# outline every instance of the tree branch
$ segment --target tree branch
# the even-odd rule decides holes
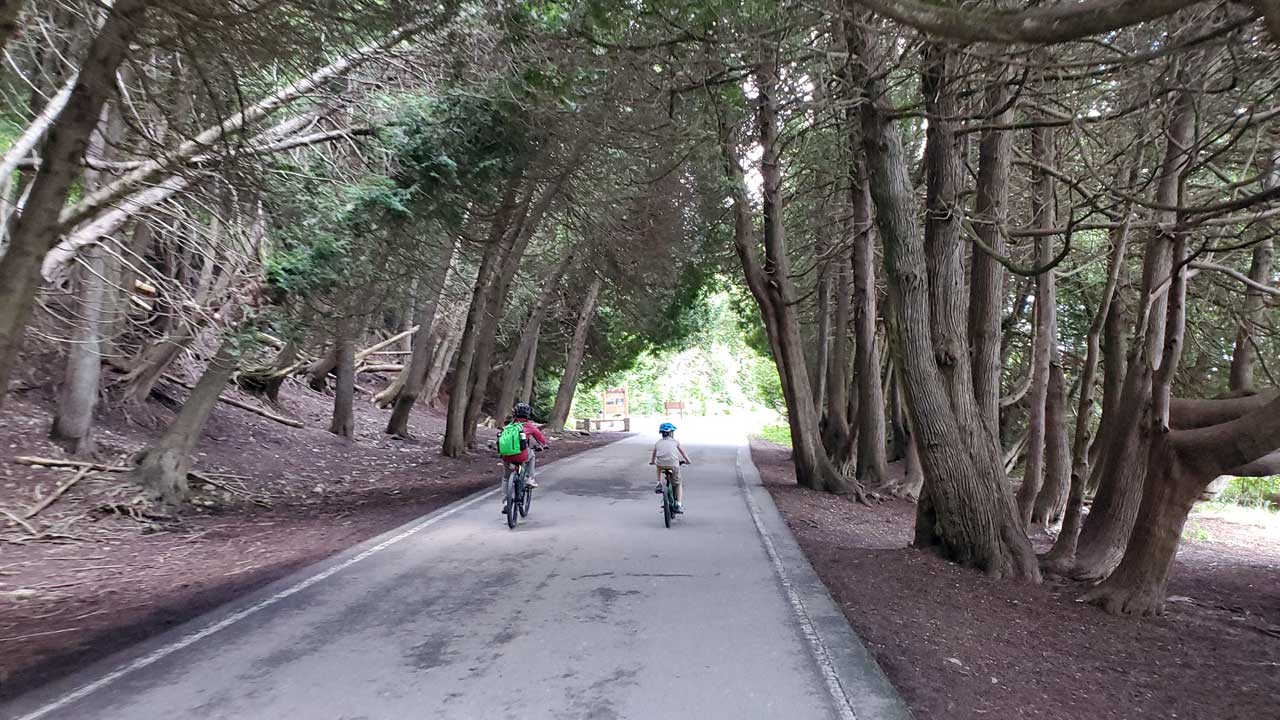
[[[1169,15],[1196,4],[1200,0],[1091,0],[1081,3],[1063,3],[1052,8],[1003,13],[979,12],[912,0],[854,0],[878,13],[930,34],[958,41],[979,42],[1054,44],[1108,32]],[[1279,0],[1258,0],[1262,3],[1276,4]]]

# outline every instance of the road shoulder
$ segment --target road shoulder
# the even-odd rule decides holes
[[[802,551],[766,488],[751,457],[749,444],[745,442],[738,449],[738,477],[766,550],[774,562],[780,584],[795,613],[817,662],[833,694],[844,696],[846,716],[864,720],[908,720],[912,717],[907,706],[862,641],[854,631]]]

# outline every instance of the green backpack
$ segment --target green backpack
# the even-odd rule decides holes
[[[498,441],[498,454],[505,457],[520,455],[524,450],[525,445],[524,428],[523,423],[517,423],[513,422],[505,426],[500,434]]]

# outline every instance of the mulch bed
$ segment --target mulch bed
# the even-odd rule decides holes
[[[918,718],[958,720],[966,718],[1126,719],[1145,718],[1249,719],[1280,718],[1280,637],[1270,635],[1280,627],[1280,541],[1275,524],[1244,524],[1211,517],[1194,517],[1198,537],[1184,541],[1171,580],[1169,609],[1163,617],[1143,619],[1118,618],[1078,602],[1083,586],[1051,580],[1040,586],[991,579],[910,547],[915,505],[890,501],[870,508],[796,486],[788,448],[753,439],[752,453],[766,484],[810,561]]]
[[[283,412],[306,423],[304,429],[291,428],[220,403],[198,448],[194,466],[228,488],[199,487],[193,505],[175,521],[138,514],[100,512],[102,506],[136,497],[137,491],[114,474],[85,478],[35,519],[37,526],[69,536],[22,542],[25,532],[0,515],[0,698],[7,698],[54,679],[380,533],[497,483],[497,460],[484,450],[456,460],[439,456],[444,419],[438,412],[419,408],[411,421],[415,440],[392,440],[380,432],[388,414],[371,406],[367,396],[357,397],[357,441],[344,441],[326,432],[332,399],[295,384],[282,394]],[[11,394],[0,414],[0,508],[19,513],[73,474],[67,471],[27,467],[10,462],[18,456],[64,457],[64,453],[47,440],[52,399],[45,389]],[[108,413],[97,432],[103,462],[119,465],[161,431],[173,412],[156,406],[156,427],[143,428],[119,412]],[[597,433],[587,437],[558,437],[547,462],[619,439],[621,433]],[[480,441],[486,444],[497,431],[481,429]]]

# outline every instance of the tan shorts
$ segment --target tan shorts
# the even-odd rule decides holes
[[[661,481],[665,471],[672,471],[673,482],[677,483],[681,482],[681,475],[679,466],[670,467],[658,466],[657,467],[658,476]]]

